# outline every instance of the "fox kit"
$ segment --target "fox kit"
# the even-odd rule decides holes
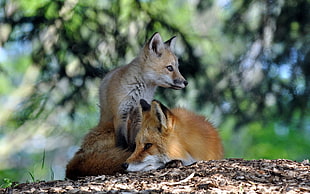
[[[187,84],[187,82],[179,71],[178,59],[172,51],[172,48],[175,42],[175,37],[173,37],[164,43],[159,33],[155,33],[146,43],[137,57],[130,63],[128,65],[117,68],[108,73],[102,80],[99,93],[100,97],[100,104],[101,110],[100,123],[105,123],[113,121],[116,135],[116,145],[119,147],[125,148],[129,145],[134,144],[136,134],[140,127],[139,123],[140,121],[139,116],[132,122],[136,122],[137,127],[128,132],[127,124],[129,116],[138,107],[140,99],[145,99],[149,104],[153,99],[154,93],[157,87],[158,86],[175,89],[183,89]]]
[[[223,156],[223,150],[220,138],[216,130],[203,116],[199,116],[182,108],[176,108],[170,110],[157,101],[152,102],[151,106],[141,100],[141,103],[144,110],[141,128],[137,135],[135,140],[136,144],[135,150],[122,166],[128,171],[144,171],[161,168],[171,161],[180,159],[183,165],[189,165],[200,160],[210,160],[221,159]]]

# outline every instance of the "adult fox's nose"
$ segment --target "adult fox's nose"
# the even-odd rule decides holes
[[[186,86],[188,85],[188,81],[186,80],[182,83]]]
[[[121,165],[124,170],[126,170],[128,167],[128,163],[124,163]]]

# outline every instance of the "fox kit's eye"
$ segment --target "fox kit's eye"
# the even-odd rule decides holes
[[[171,72],[175,69],[172,68],[174,67],[170,65],[165,68],[169,69],[167,70]]]
[[[148,150],[153,144],[151,143],[146,143],[144,146],[144,151]]]

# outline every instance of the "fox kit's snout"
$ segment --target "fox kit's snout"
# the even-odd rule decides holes
[[[139,99],[145,99],[148,103],[152,102],[155,91],[158,86],[175,89],[183,89],[188,83],[184,77],[180,74],[178,60],[176,56],[172,51],[175,43],[176,37],[173,37],[167,41],[163,42],[159,33],[155,33],[146,43],[138,56],[129,64],[115,69],[108,73],[103,79],[100,86],[100,104],[101,110],[100,123],[114,122],[116,137],[116,146],[124,148],[131,147],[134,143],[137,132],[140,128],[140,124],[141,120],[139,115],[131,116],[136,113],[136,111],[139,105]],[[129,132],[127,124],[129,119],[136,125]]]
[[[223,150],[220,138],[216,130],[204,117],[200,116],[181,108],[169,109],[157,101],[153,101],[151,105],[141,99],[141,108],[143,112],[142,126],[136,137],[136,147],[133,153],[122,166],[126,171],[146,171],[161,168],[171,161],[176,160],[180,160],[183,165],[188,165],[200,160],[210,160],[221,159],[223,156]]]

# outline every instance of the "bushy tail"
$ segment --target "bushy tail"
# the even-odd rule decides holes
[[[113,148],[108,150],[102,151],[89,152],[81,150],[79,150],[73,158],[68,164],[66,170],[66,177],[70,179],[75,180],[80,177],[89,176],[96,176],[105,174],[108,175],[112,175],[119,172],[121,173],[125,171],[121,168],[121,164],[125,162],[128,157],[130,156],[131,152],[118,148]]]

